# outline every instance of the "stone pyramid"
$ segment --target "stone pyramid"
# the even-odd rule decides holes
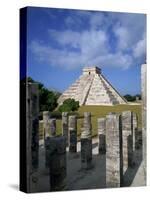
[[[63,101],[69,98],[72,98],[79,102],[80,105],[109,105],[122,104],[126,104],[127,102],[111,84],[106,79],[101,73],[101,69],[95,66],[93,67],[87,67],[83,68],[83,72],[81,76],[60,96],[58,100],[58,104],[60,105],[64,102]]]

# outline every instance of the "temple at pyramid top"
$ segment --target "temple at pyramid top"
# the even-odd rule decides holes
[[[102,74],[101,69],[95,66],[91,66],[93,67],[87,67],[83,68],[81,76],[60,96],[58,100],[58,104],[60,105],[64,102],[63,101],[69,98],[72,98],[79,102],[80,105],[109,105],[122,104],[126,104],[127,102],[119,93]]]
[[[100,74],[101,73],[101,69],[95,66],[91,67],[87,67],[83,68],[82,72],[83,70],[83,74],[87,75],[94,74]]]

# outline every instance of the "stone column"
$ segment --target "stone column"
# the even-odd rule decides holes
[[[39,120],[39,140],[43,140],[44,142],[44,131],[43,124],[43,120]]]
[[[133,165],[133,127],[132,112],[130,111],[125,111],[123,112],[122,113],[122,137],[123,153],[123,171],[124,175],[125,173],[128,168],[128,167]]]
[[[43,111],[43,124],[44,138],[45,155],[45,167],[48,168],[49,166],[49,155],[48,157],[49,153],[49,143],[48,143],[50,135],[50,127],[49,123],[50,115],[49,111]]]
[[[109,188],[116,187],[120,187],[122,180],[122,156],[121,147],[122,143],[121,130],[120,116],[119,115],[114,113],[111,113],[106,116],[106,187],[111,187]]]
[[[50,148],[49,149],[49,167],[50,185],[50,190],[53,191],[59,191],[64,190],[64,189],[66,185],[66,174],[67,170],[66,159],[66,140],[64,136],[58,136],[54,137],[49,137],[47,141],[47,145],[48,144]]]
[[[37,169],[38,171],[38,163],[39,143],[39,121],[38,117],[39,113],[39,97],[38,84],[32,83],[28,83],[27,86],[27,99],[26,103],[27,111],[27,129],[26,144],[27,168],[27,192],[37,192],[38,176]]]
[[[49,119],[47,123],[48,132],[50,133],[45,139],[45,166],[47,170],[49,167],[49,156],[50,152],[49,154],[51,147],[49,145],[49,139],[52,137],[56,136],[56,119]]]
[[[77,117],[73,115],[74,116],[69,116],[69,131],[68,129],[69,135],[69,152],[77,152]]]
[[[62,115],[62,135],[65,136],[66,140],[66,144],[68,147],[68,113],[67,112],[63,112]]]
[[[135,138],[135,148],[138,149],[142,148],[142,128],[140,128],[136,129],[135,133],[136,131]]]
[[[56,135],[56,119],[51,119],[53,118],[49,119],[49,126],[50,132],[50,136],[52,136],[52,137]]]
[[[92,166],[92,130],[91,117],[91,113],[89,112],[85,112],[84,115],[83,127],[81,135],[81,168],[84,169],[90,169]]]
[[[104,118],[99,118],[97,119],[98,125],[98,130],[99,144],[99,154],[102,154],[106,153],[106,141],[105,140],[106,134],[105,130],[106,132],[106,119]]]
[[[44,135],[44,139],[49,136],[50,132],[49,131],[49,121],[50,115],[49,111],[44,111],[43,114],[43,127]]]
[[[133,127],[132,133],[133,137],[133,151],[135,151],[136,141],[137,143],[138,137],[137,139],[138,131],[138,127],[137,114],[136,113],[132,113]]]
[[[146,170],[147,166],[146,165],[147,155],[146,150],[147,152],[147,137],[146,139],[147,135],[146,119],[146,115],[147,99],[147,95],[146,97],[147,93],[147,64],[143,64],[141,67],[141,84],[142,100],[142,138],[143,154],[143,164],[144,162],[143,166],[145,177],[144,176],[145,180],[145,186],[146,184],[146,180],[147,174]]]

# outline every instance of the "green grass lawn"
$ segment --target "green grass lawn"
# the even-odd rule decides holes
[[[120,113],[123,111],[125,111],[129,110],[134,112],[137,113],[138,117],[138,126],[141,127],[141,105],[117,105],[113,106],[81,106],[78,111],[79,115],[77,126],[78,130],[78,135],[82,134],[81,133],[81,126],[83,122],[83,116],[84,112],[91,112],[92,128],[92,134],[93,136],[97,135],[97,118],[105,117],[109,112],[113,112]],[[57,134],[61,134],[61,120],[57,120]]]

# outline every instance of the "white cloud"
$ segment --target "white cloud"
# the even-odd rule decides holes
[[[79,53],[68,52],[67,50],[62,50],[54,49],[44,44],[37,41],[33,41],[30,46],[30,48],[32,52],[39,61],[44,61],[48,63],[50,65],[54,66],[63,67],[68,69],[76,67],[79,65],[79,60],[81,61]]]
[[[113,30],[115,35],[116,35],[118,41],[117,46],[119,50],[125,51],[132,50],[133,46],[136,46],[140,39],[141,41],[143,37],[143,33],[147,30],[145,30],[146,26],[145,21],[145,16],[140,14],[127,14],[123,13],[125,14],[119,14],[119,18],[118,22],[114,26]]]
[[[93,49],[87,48],[89,50],[85,51],[80,52],[82,53],[76,52],[70,52],[66,50],[59,50],[53,49],[47,46],[47,47],[43,44],[36,41],[33,41],[30,47],[31,48],[33,53],[39,55],[38,59],[41,61],[47,61],[49,65],[61,67],[68,69],[73,69],[79,67],[94,65],[96,65],[100,67],[112,67],[126,69],[132,66],[132,58],[131,56],[120,53],[112,54],[107,52],[103,54],[99,54],[94,50],[94,52],[92,52]],[[92,54],[90,57],[90,53]]]
[[[72,69],[85,66],[94,65],[105,67],[116,67],[124,69],[130,68],[140,57],[144,56],[145,52],[146,41],[144,33],[145,31],[145,26],[143,16],[135,14],[121,14],[119,13],[115,14],[111,13],[107,15],[90,12],[78,12],[77,14],[72,16],[68,16],[65,21],[69,28],[65,30],[61,31],[50,29],[48,30],[49,36],[49,41],[55,41],[57,47],[50,43],[45,45],[37,40],[31,42],[30,48],[35,56],[39,61],[43,61],[47,62],[50,66],[62,67],[66,69]],[[82,29],[73,30],[70,27],[76,24],[78,21]],[[110,41],[111,36],[115,38],[114,46],[111,46]],[[82,23],[87,21],[87,29],[82,28]],[[110,34],[110,32],[110,26],[112,30]]]
[[[124,50],[128,48],[130,43],[130,36],[129,32],[126,28],[122,27],[118,27],[120,28],[116,28],[116,30],[114,31],[117,37],[118,41],[118,47],[120,50]]]
[[[98,55],[106,53],[108,48],[107,47],[107,37],[105,32],[103,31],[97,30],[99,31],[94,30],[79,32],[74,32],[70,30],[60,32],[58,31],[53,30],[49,30],[50,37],[52,37],[57,43],[63,47],[67,46],[67,45],[74,48],[78,48],[78,49],[81,53],[81,54],[86,56],[89,58]]]
[[[80,37],[80,33],[79,32],[75,32],[71,30],[62,31],[60,32],[61,31],[52,30],[48,30],[50,37],[52,38],[60,44],[63,45],[70,45],[75,48],[77,48],[79,44]]]
[[[113,54],[106,55],[108,56],[104,58],[106,59],[105,62],[106,63],[107,63],[108,68],[109,66],[116,67],[124,69],[127,69],[131,67],[133,63],[133,60],[131,56],[126,54],[124,54],[120,52],[119,53]]]
[[[135,58],[140,58],[140,57],[145,55],[146,53],[146,41],[147,40],[143,39],[138,41],[133,49],[133,54]]]

